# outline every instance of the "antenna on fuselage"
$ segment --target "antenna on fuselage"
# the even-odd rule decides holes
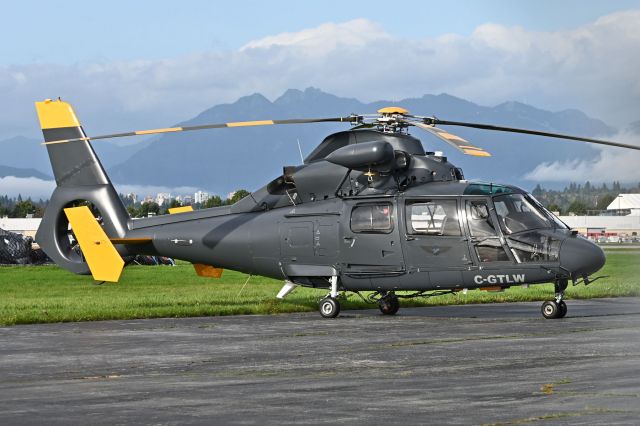
[[[300,143],[299,139],[297,139],[297,143],[301,160],[301,164],[304,164],[304,157],[302,152]]]

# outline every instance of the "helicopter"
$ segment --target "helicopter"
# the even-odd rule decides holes
[[[606,263],[603,250],[567,226],[526,191],[512,185],[467,181],[461,169],[450,162],[442,152],[426,151],[420,140],[409,133],[409,128],[420,128],[465,154],[477,157],[489,157],[491,153],[437,126],[459,126],[495,131],[528,134],[640,150],[639,146],[569,135],[484,124],[442,120],[432,116],[417,116],[400,107],[385,107],[375,114],[334,117],[232,122],[185,127],[174,127],[87,137],[71,105],[59,99],[35,103],[57,186],[52,195],[35,240],[55,263],[73,273],[91,275],[97,281],[117,282],[125,265],[136,255],[164,256],[191,262],[199,276],[219,278],[224,269],[285,280],[277,298],[283,298],[299,286],[329,290],[319,301],[319,313],[326,318],[336,318],[340,312],[340,298],[350,291],[375,304],[385,316],[397,314],[402,298],[429,297],[478,289],[497,292],[513,286],[554,283],[555,297],[542,303],[541,314],[548,319],[562,318],[568,313],[564,295],[569,284],[591,283],[602,277],[591,277]],[[298,165],[283,167],[283,173],[233,205],[196,210],[188,206],[171,209],[168,215],[131,219],[89,141],[130,136],[237,127],[342,122],[352,127],[328,136]]]

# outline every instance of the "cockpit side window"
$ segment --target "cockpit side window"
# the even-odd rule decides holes
[[[407,227],[408,234],[420,234],[442,236],[461,236],[461,232],[457,212],[457,205],[455,200],[424,200],[418,201],[408,202],[406,207]]]
[[[501,195],[494,198],[494,205],[501,229],[505,235],[508,235],[530,230],[539,229],[547,229],[552,227],[551,221],[545,212],[541,210],[530,200],[521,194],[510,194],[506,195]]]

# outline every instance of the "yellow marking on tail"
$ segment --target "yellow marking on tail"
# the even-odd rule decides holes
[[[192,206],[188,205],[190,206],[185,206],[170,208],[168,210],[169,213],[172,214],[188,212],[193,211],[193,210]]]
[[[117,282],[121,274],[124,264],[123,260],[108,237],[87,206],[71,208],[63,209],[77,239],[95,281],[102,281]]]
[[[36,110],[40,121],[41,129],[47,129],[71,127],[79,127],[80,123],[73,109],[69,103],[58,100],[53,101],[49,98],[44,101],[35,103]]]

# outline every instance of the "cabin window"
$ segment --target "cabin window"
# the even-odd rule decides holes
[[[407,204],[406,217],[407,215],[407,229],[409,234],[419,234],[439,236],[461,236],[461,232],[458,219],[456,200],[430,200],[428,201],[416,201]]]
[[[373,204],[359,205],[353,208],[351,216],[351,231],[358,233],[390,233],[393,229],[393,223],[392,219],[393,207],[391,203],[381,203],[379,204]]]

